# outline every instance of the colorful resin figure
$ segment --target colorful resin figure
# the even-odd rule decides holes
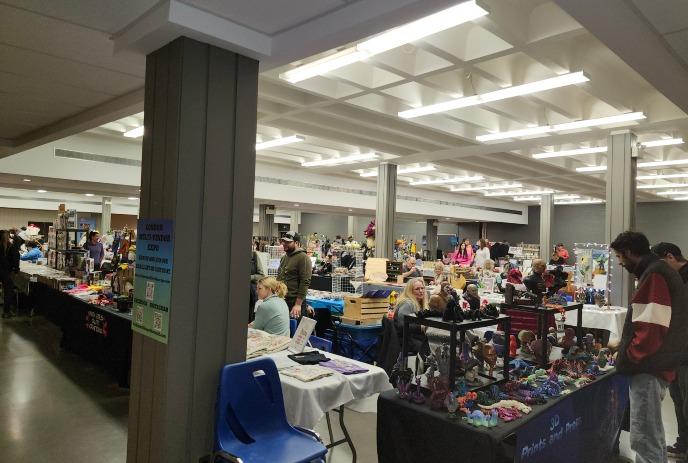
[[[532,354],[530,347],[530,343],[536,338],[535,334],[531,331],[527,330],[523,330],[519,332],[518,337],[521,347],[521,354],[527,355]]]
[[[590,332],[583,337],[583,342],[584,348],[587,353],[591,353],[593,352],[594,342],[594,337]]]
[[[459,406],[457,401],[458,393],[456,392],[451,392],[446,395],[445,402],[446,407],[448,411],[448,418],[453,420],[457,418],[456,412]]]
[[[421,404],[425,402],[425,398],[422,392],[421,383],[421,377],[420,375],[416,377],[416,387],[410,398],[411,401],[417,404]]]
[[[449,391],[448,383],[448,379],[445,377],[434,377],[429,380],[429,385],[431,392],[430,401],[430,405],[431,409],[436,410],[440,410],[444,408],[445,404],[445,400]]]
[[[535,361],[539,364],[547,364],[549,361],[549,355],[552,349],[552,347],[547,340],[539,339],[534,339],[530,344],[530,349],[533,353],[535,357]],[[546,343],[546,355],[547,356],[543,357],[543,343]]]
[[[564,332],[564,336],[559,342],[560,347],[562,347],[565,354],[568,352],[570,348],[576,344],[575,337],[575,332],[573,328],[566,328]]]
[[[515,335],[510,335],[509,350],[509,357],[514,359],[517,355],[517,350],[518,346]]]

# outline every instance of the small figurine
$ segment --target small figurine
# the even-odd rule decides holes
[[[448,379],[445,377],[434,377],[429,380],[429,385],[431,392],[430,401],[430,405],[431,409],[436,410],[441,410],[445,405],[445,400],[449,391],[448,383]]]
[[[552,347],[547,340],[539,339],[534,339],[530,344],[530,350],[534,353],[536,363],[543,365],[549,363],[549,355],[552,349]],[[545,357],[543,357],[543,343],[546,343],[546,353]]]
[[[530,347],[530,343],[536,338],[535,334],[531,331],[527,330],[523,330],[519,332],[518,337],[521,347],[521,354],[527,355],[532,354]]]
[[[594,338],[593,334],[589,333],[583,337],[583,342],[584,348],[587,353],[593,353]]]
[[[459,406],[457,401],[458,393],[456,392],[449,392],[446,396],[445,400],[445,404],[448,411],[448,418],[451,420],[455,420],[457,417],[456,411],[457,411]]]
[[[518,346],[515,335],[510,335],[509,350],[509,357],[514,359],[517,355],[517,348]]]
[[[415,403],[417,404],[421,404],[425,402],[425,398],[423,394],[422,395],[421,381],[421,377],[420,375],[416,377],[416,387],[414,393],[411,395],[410,400]]]
[[[553,327],[549,327],[548,332],[547,340],[552,346],[556,346],[558,343],[558,341],[556,333],[556,329]]]
[[[600,368],[604,369],[607,365],[611,356],[611,351],[607,348],[602,348],[601,350],[600,348],[597,358],[597,362]]]
[[[559,341],[559,345],[563,348],[563,353],[566,354],[572,346],[576,345],[575,335],[575,331],[571,328],[566,328],[564,332],[563,338]]]
[[[466,362],[465,369],[464,377],[467,384],[473,384],[480,383],[480,380],[478,378],[479,372],[478,374],[479,363],[474,359],[470,359]]]
[[[498,331],[493,334],[492,343],[496,352],[498,357],[504,357],[504,343],[505,337],[504,333]]]
[[[410,383],[403,380],[404,379],[400,379],[397,383],[397,389],[399,398],[404,400],[408,398],[409,396]]]

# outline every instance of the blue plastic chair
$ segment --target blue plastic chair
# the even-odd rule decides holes
[[[297,328],[298,321],[296,319],[290,318],[289,322],[290,324],[290,337],[293,337],[295,332]]]
[[[309,339],[310,346],[319,350],[327,352],[332,353],[333,344],[332,341],[312,335]]]
[[[216,408],[215,433],[215,447],[212,462],[271,462],[307,463],[322,460],[327,451],[326,447],[319,441],[317,434],[303,429],[296,429],[287,422],[280,380],[275,363],[271,358],[262,358],[224,366],[221,372]]]

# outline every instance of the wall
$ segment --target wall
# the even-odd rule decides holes
[[[13,227],[20,227],[25,226],[30,222],[52,222],[57,216],[57,211],[33,209],[0,208],[0,229],[7,229]],[[130,228],[135,228],[137,219],[137,215],[111,214],[111,223],[113,228],[119,229],[126,225]],[[100,214],[83,212],[78,214],[79,217],[95,217],[96,221],[96,227],[100,229]]]
[[[651,203],[646,203],[640,204],[637,210],[636,223],[636,229],[645,233],[651,244],[655,244],[661,241],[670,242],[678,245],[681,249],[684,255],[688,255],[688,203],[681,201],[671,201],[673,202]]]
[[[301,215],[301,222],[299,230],[302,235],[306,235],[314,233],[322,234],[332,239],[339,235],[346,237],[348,230],[348,218],[344,215],[329,215],[303,212]]]

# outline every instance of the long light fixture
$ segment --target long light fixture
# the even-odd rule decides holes
[[[300,142],[305,140],[305,137],[297,135],[292,136],[284,137],[266,141],[265,142],[257,143],[255,146],[256,151],[263,150],[271,148],[290,144]]]
[[[669,139],[662,139],[644,142],[640,143],[643,148],[649,148],[665,146],[684,144],[684,140],[681,138],[671,138]]]
[[[436,170],[435,166],[429,165],[426,166],[412,167],[397,170],[397,175],[401,175],[405,174],[427,172]],[[378,177],[378,170],[374,170],[366,172],[359,173],[361,177]]]
[[[684,196],[680,197],[676,197],[672,199],[674,200],[681,201],[685,201],[688,200],[688,196]]]
[[[637,175],[636,180],[654,180],[663,179],[684,178],[688,178],[688,173],[679,173],[675,174],[658,174],[638,176]]]
[[[456,177],[444,179],[422,180],[410,182],[409,185],[415,186],[424,185],[437,185],[457,183],[468,182],[474,182],[484,180],[484,176],[465,176],[461,177]]]
[[[502,185],[492,185],[477,187],[450,188],[450,191],[455,192],[461,192],[480,191],[493,190],[498,189],[521,188],[523,184],[517,183],[512,184]]]
[[[688,191],[684,191],[664,191],[658,192],[655,194],[665,196],[684,195],[688,194]]]
[[[136,138],[140,137],[144,135],[144,126],[140,126],[133,129],[123,133],[124,138],[125,137],[132,138]]]
[[[523,196],[538,195],[555,193],[555,190],[528,190],[530,191],[512,192],[500,192],[486,193],[485,196],[497,197],[502,196]]]
[[[658,184],[652,185],[639,185],[638,184],[637,189],[653,189],[674,188],[679,188],[688,187],[688,183],[668,183],[662,185]]]
[[[607,170],[607,166],[605,165],[603,166],[593,166],[577,167],[576,170],[578,172],[602,172]]]
[[[551,78],[520,85],[513,86],[487,93],[460,98],[445,102],[430,105],[399,112],[398,116],[404,118],[412,118],[462,108],[534,93],[590,81],[583,71],[565,74]]]
[[[647,117],[641,112],[633,112],[618,115],[600,118],[583,120],[553,125],[541,126],[505,132],[500,132],[477,136],[476,140],[482,142],[521,137],[548,133],[553,132],[559,132],[596,126],[602,126],[645,119]]]
[[[294,83],[346,66],[403,45],[487,15],[488,11],[479,6],[475,1],[470,0],[390,30],[337,53],[298,67],[280,74],[279,78]]]
[[[606,145],[601,147],[593,147],[576,149],[547,152],[533,154],[532,157],[536,159],[542,159],[560,157],[588,154],[604,153],[608,151]]]
[[[513,199],[515,201],[540,201],[542,196],[514,196]],[[572,194],[565,195],[554,195],[554,200],[563,200],[576,199],[580,198],[580,195]]]
[[[688,159],[681,159],[677,160],[673,160],[657,161],[637,163],[637,167],[642,168],[647,168],[658,167],[669,166],[684,165],[688,164]]]
[[[591,199],[589,200],[582,200],[560,201],[555,201],[554,205],[566,205],[587,204],[598,204],[603,203],[606,201],[599,199]]]
[[[331,166],[334,165],[365,161],[377,159],[378,156],[374,153],[362,153],[360,154],[355,154],[348,156],[336,158],[332,158],[314,161],[303,162],[301,165],[304,167]]]

